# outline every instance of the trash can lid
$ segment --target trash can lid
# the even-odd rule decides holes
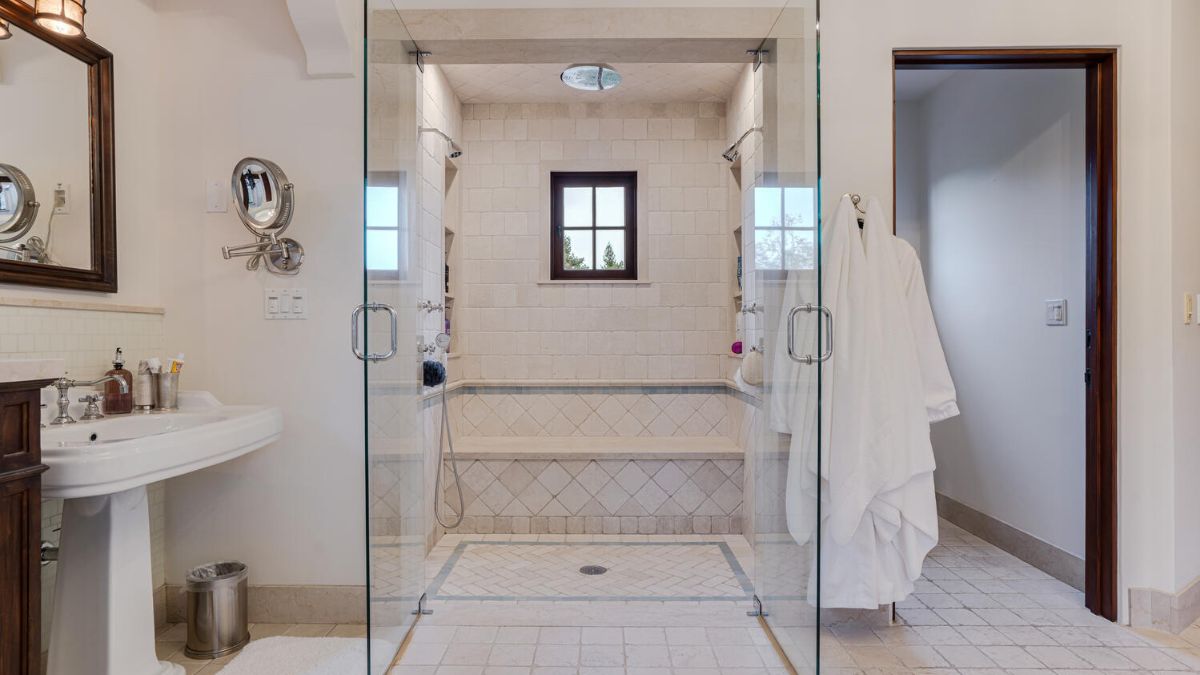
[[[247,568],[245,564],[237,561],[210,562],[193,568],[187,574],[186,581],[190,584],[210,584],[214,582],[238,579],[246,575]]]

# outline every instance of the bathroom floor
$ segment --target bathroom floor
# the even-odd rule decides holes
[[[741,535],[445,535],[426,560],[433,614],[422,618],[392,675],[783,675],[788,671],[756,618],[748,617],[748,580],[753,578],[753,550]],[[821,673],[829,675],[1005,675],[1074,675],[1121,672],[1177,673],[1200,672],[1200,623],[1180,636],[1117,627],[1086,612],[1080,593],[943,520],[941,544],[928,559],[915,595],[898,608],[899,621],[892,625],[887,612],[825,611],[820,643]],[[273,635],[362,636],[363,626],[257,624],[251,628],[253,639]],[[182,626],[171,626],[159,636],[159,656],[185,665],[190,673],[217,673],[227,660],[200,662],[182,658]],[[812,658],[811,625],[776,629],[780,642],[794,641],[798,659]],[[585,563],[611,567],[609,573],[589,578],[577,571]],[[796,662],[801,673],[813,672],[806,663]]]

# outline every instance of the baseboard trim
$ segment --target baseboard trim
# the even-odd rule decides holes
[[[938,514],[944,519],[1069,585],[1079,590],[1084,590],[1085,564],[1083,559],[940,493],[936,494]]]
[[[1200,619],[1200,577],[1179,593],[1170,593],[1153,589],[1130,588],[1130,625],[1139,628],[1150,628],[1177,634],[1181,633]]]
[[[366,622],[366,589],[362,586],[286,586],[264,585],[248,587],[248,622],[253,623],[309,623],[360,624]],[[183,586],[167,584],[164,589],[166,622],[177,623],[186,621],[186,607]]]

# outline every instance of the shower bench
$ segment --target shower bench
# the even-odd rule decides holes
[[[456,533],[669,534],[740,533],[744,475],[743,450],[731,439],[722,437],[534,437],[468,436],[455,441],[465,500],[465,518]],[[449,479],[443,495],[450,512],[458,507],[458,498]]]

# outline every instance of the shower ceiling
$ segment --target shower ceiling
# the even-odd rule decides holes
[[[463,103],[558,103],[603,102],[625,103],[638,102],[715,102],[726,101],[739,76],[747,66],[743,63],[611,63],[624,79],[619,87],[606,92],[584,92],[564,87],[560,79],[561,71],[571,63],[546,63],[542,64],[443,64],[439,66]]]

